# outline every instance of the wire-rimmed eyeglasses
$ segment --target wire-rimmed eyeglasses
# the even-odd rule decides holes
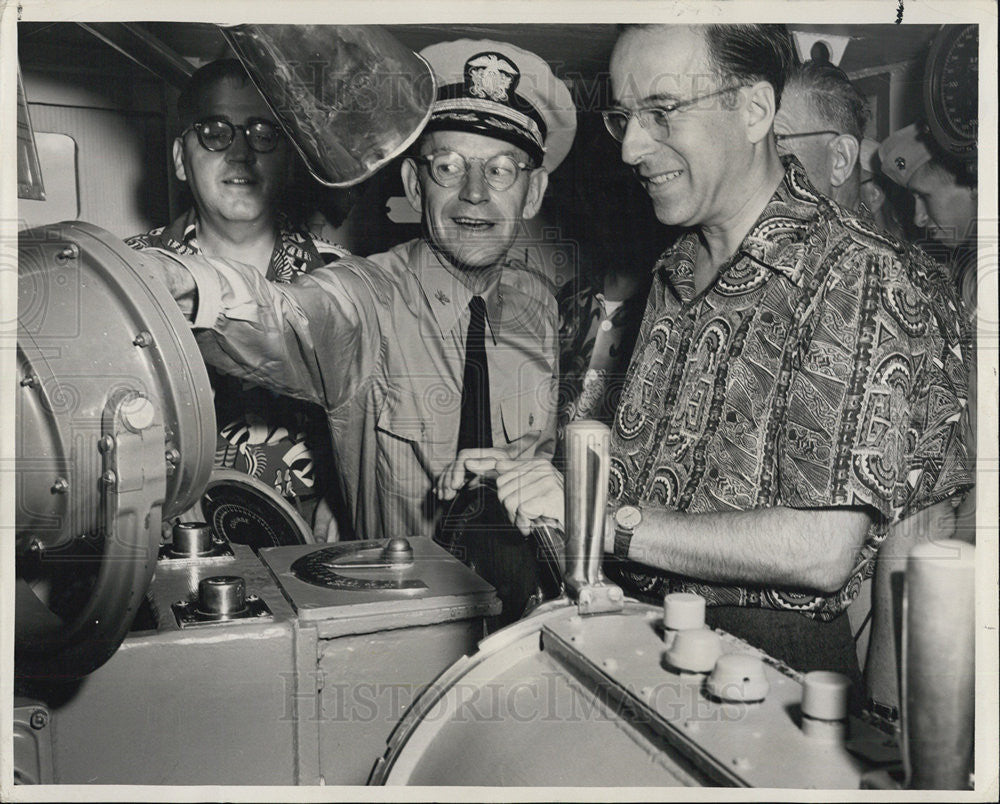
[[[265,120],[254,120],[242,125],[237,125],[223,119],[211,119],[193,123],[188,129],[194,131],[201,146],[211,152],[224,151],[230,147],[238,129],[243,132],[250,149],[258,153],[268,153],[274,151],[281,139],[282,131],[278,126]]]
[[[602,111],[604,122],[609,133],[619,142],[624,141],[629,121],[634,117],[655,139],[667,139],[670,135],[670,119],[678,112],[700,102],[742,88],[738,86],[731,86],[691,98],[660,106],[649,106],[632,111],[620,108],[615,108]]]
[[[522,171],[533,169],[531,164],[520,162],[506,154],[499,154],[487,159],[470,158],[454,151],[447,150],[435,152],[427,156],[418,156],[413,159],[427,165],[430,176],[439,185],[446,188],[455,186],[465,180],[472,162],[480,163],[485,182],[493,189],[500,192],[507,190],[516,183]]]
[[[814,131],[793,133],[781,134],[775,134],[775,141],[779,144],[793,139],[824,135],[840,136],[840,132],[833,130],[818,130]]]

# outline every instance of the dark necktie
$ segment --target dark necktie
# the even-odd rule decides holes
[[[490,408],[489,378],[485,345],[486,306],[481,296],[473,296],[469,302],[470,316],[467,335],[458,443],[457,449],[493,447]]]

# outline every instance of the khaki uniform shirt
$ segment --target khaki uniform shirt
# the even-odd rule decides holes
[[[277,285],[233,262],[202,257],[177,257],[195,277],[198,296],[193,325],[207,363],[285,394],[317,403],[327,412],[337,473],[350,521],[358,538],[432,535],[439,508],[431,490],[436,476],[455,458],[471,293],[423,240],[414,240],[367,259],[347,256],[331,267],[318,268],[289,285]],[[557,362],[557,314],[554,296],[542,276],[511,260],[503,268],[497,285],[487,295],[487,354],[494,447],[507,447],[513,456],[551,456],[554,447]]]

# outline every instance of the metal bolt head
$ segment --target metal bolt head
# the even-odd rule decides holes
[[[181,456],[179,451],[175,448],[170,448],[165,451],[165,459],[168,463],[173,464],[177,464],[180,460]]]
[[[105,453],[112,451],[115,445],[115,441],[113,437],[109,435],[103,435],[98,442],[98,448],[100,452]]]
[[[36,730],[40,730],[46,727],[49,721],[49,716],[48,712],[42,709],[36,709],[32,711],[29,720],[30,727]]]
[[[64,263],[76,259],[79,254],[79,250],[76,244],[70,243],[62,248],[56,255],[57,262]]]
[[[38,386],[38,380],[37,376],[29,374],[20,380],[21,387],[34,388]]]
[[[69,484],[66,478],[62,477],[58,477],[53,484],[51,491],[56,494],[66,494],[69,490]]]
[[[133,344],[141,348],[145,348],[151,346],[153,343],[153,338],[150,332],[146,331],[141,331],[134,337]]]
[[[102,483],[109,486],[114,486],[117,481],[117,476],[115,472],[111,470],[107,470],[102,474],[101,479]]]
[[[41,540],[36,538],[32,540],[29,544],[29,550],[33,553],[39,553],[45,548]]]

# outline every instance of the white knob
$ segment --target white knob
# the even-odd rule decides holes
[[[707,692],[723,701],[753,702],[763,700],[769,690],[769,683],[766,678],[762,661],[758,656],[734,653],[720,656],[706,684]]]
[[[674,667],[682,671],[698,673],[706,673],[712,670],[721,653],[721,640],[718,634],[711,630],[702,628],[677,631],[671,646],[666,652],[666,659]]]
[[[845,675],[827,671],[814,671],[806,674],[803,683],[803,694],[801,706],[803,715],[819,720],[836,721],[845,719],[847,715],[847,705],[851,682]]]
[[[678,631],[682,630],[702,628],[705,624],[705,599],[697,594],[689,593],[671,593],[664,596],[664,611],[663,622],[666,629]]]

